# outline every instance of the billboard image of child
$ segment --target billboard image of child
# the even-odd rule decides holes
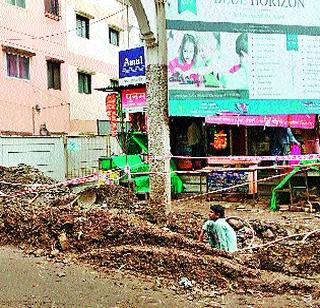
[[[248,89],[248,33],[242,33],[238,35],[238,36],[235,42],[235,51],[238,56],[238,62],[230,68],[227,72],[222,75],[220,79],[221,83],[225,89]]]
[[[183,85],[194,85],[194,87],[220,87],[219,79],[219,75],[216,69],[220,52],[220,32],[201,32],[197,33],[193,32],[172,31],[172,41],[168,42],[169,50],[169,61],[168,66],[169,84],[179,88],[181,86],[183,89]],[[176,46],[177,42],[180,42],[179,48]],[[178,39],[181,34],[183,35],[181,40]]]
[[[181,43],[178,50],[178,55],[172,59],[169,63],[168,67],[170,74],[170,81],[177,81],[183,83],[189,83],[193,84],[193,83],[197,82],[198,78],[197,74],[191,74],[191,70],[195,65],[198,52],[198,49],[195,37],[191,34],[185,33],[183,36]]]
[[[197,68],[197,70],[201,77],[201,81],[205,87],[220,87],[221,85],[219,80],[221,59],[221,36],[220,32],[207,32],[201,33],[201,31],[198,35],[198,55],[195,67]]]

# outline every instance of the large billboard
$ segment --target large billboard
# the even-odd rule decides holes
[[[320,113],[320,20],[318,16],[320,0],[168,0],[166,8],[167,21],[168,61],[169,110],[170,116],[209,116],[230,113],[244,115],[292,114],[309,114]]]

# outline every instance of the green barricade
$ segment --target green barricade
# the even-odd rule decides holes
[[[107,170],[117,168],[124,170],[126,169],[126,165],[130,167],[131,178],[135,185],[135,193],[145,193],[149,192],[149,174],[147,174],[150,170],[149,165],[143,162],[140,155],[136,154],[134,155],[122,155],[107,157],[101,157],[99,160],[100,168],[103,170]],[[183,190],[183,183],[179,176],[173,172],[171,174],[171,187],[173,193],[181,193]],[[175,164],[172,160],[170,163],[170,170],[174,171],[177,169]],[[124,180],[128,180],[128,176],[126,176]],[[146,173],[146,175],[140,174],[138,173]]]
[[[274,211],[278,210],[277,201],[277,190],[278,190],[284,187],[284,186],[290,179],[292,177],[297,173],[301,171],[302,168],[307,168],[303,166],[306,165],[310,165],[310,169],[315,171],[320,172],[320,168],[316,166],[312,166],[312,164],[319,164],[320,160],[319,159],[315,159],[313,160],[303,160],[299,162],[299,165],[294,167],[292,171],[285,176],[279,183],[277,186],[272,189],[272,193],[270,205],[270,210]]]

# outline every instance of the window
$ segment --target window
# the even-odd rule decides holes
[[[114,88],[114,87],[118,87],[119,85],[119,84],[118,80],[114,79],[110,79],[110,86]]]
[[[7,76],[14,77],[21,79],[30,79],[29,72],[29,58],[24,56],[13,54],[6,53],[7,65]]]
[[[26,8],[25,0],[6,0],[7,3],[23,8]]]
[[[78,92],[80,93],[91,94],[91,75],[86,73],[78,72]]]
[[[49,60],[47,62],[47,71],[48,85],[48,89],[62,90],[61,89],[60,68],[60,63]]]
[[[112,28],[109,28],[109,40],[110,44],[112,44],[118,46],[119,46],[119,31],[116,30]]]
[[[45,13],[58,17],[59,17],[59,0],[45,0]]]
[[[89,39],[89,19],[83,16],[77,14],[76,17],[76,21],[77,35],[81,37]]]

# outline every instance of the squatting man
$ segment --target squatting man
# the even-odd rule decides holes
[[[225,209],[220,205],[211,205],[210,210],[208,214],[208,219],[203,225],[199,235],[199,241],[202,242],[204,241],[204,237],[206,234],[208,242],[212,248],[215,248],[227,251],[228,252],[233,252],[237,251],[237,239],[236,234],[232,227],[228,223],[225,219]]]

